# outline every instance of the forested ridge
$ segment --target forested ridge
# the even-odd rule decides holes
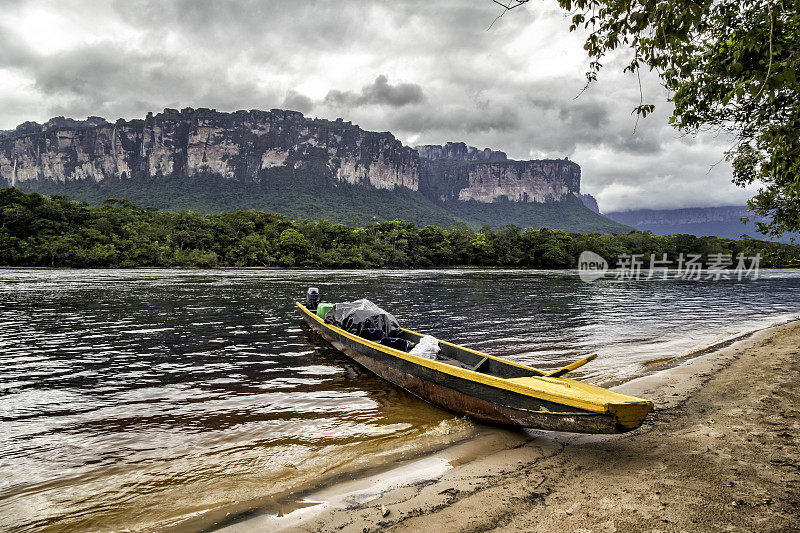
[[[572,233],[546,228],[536,229],[505,226],[495,231],[487,226],[476,231],[461,222],[445,228],[430,225],[420,228],[406,221],[374,222],[358,228],[326,221],[291,220],[279,215],[249,210],[203,216],[193,211],[170,212],[138,207],[126,200],[109,199],[99,208],[58,195],[50,197],[8,188],[0,190],[0,265],[39,267],[252,267],[409,268],[457,266],[483,266],[541,268],[574,268],[581,252],[588,250],[603,256],[613,267],[619,254],[641,254],[647,263],[651,254],[673,258],[682,254],[701,254],[706,261],[710,254],[761,256],[761,267],[800,266],[800,246],[749,239],[736,240],[688,235],[661,236],[635,231],[626,234]]]
[[[435,203],[419,192],[403,187],[381,189],[316,177],[310,172],[278,168],[263,172],[264,179],[259,182],[243,182],[226,179],[217,175],[203,173],[191,176],[174,175],[158,178],[134,177],[126,179],[107,179],[97,182],[91,179],[56,181],[43,179],[23,182],[16,186],[21,190],[48,195],[62,195],[100,207],[108,197],[124,198],[138,205],[153,206],[166,211],[192,210],[202,214],[213,214],[251,209],[280,214],[292,219],[328,220],[353,226],[360,226],[370,222],[373,216],[382,222],[401,218],[422,227],[429,224],[445,227],[462,221],[477,229],[486,224],[497,227],[507,224],[536,227],[547,226],[571,232],[626,232],[631,229],[590,210],[576,197],[569,195],[562,201],[545,203],[508,201],[489,203],[473,201],[451,201]]]

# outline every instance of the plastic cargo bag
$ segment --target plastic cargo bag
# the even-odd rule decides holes
[[[420,340],[418,344],[411,349],[409,353],[430,359],[436,359],[440,349],[438,341],[435,337],[428,335],[424,335]]]
[[[385,337],[380,340],[380,344],[401,351],[408,352],[415,345],[409,341],[405,339],[394,337]]]
[[[317,307],[316,314],[319,317],[324,319],[327,313],[333,308],[333,304],[325,302],[320,302]]]
[[[370,328],[364,328],[361,332],[360,336],[365,339],[370,341],[379,342],[386,337],[384,331],[380,329]]]
[[[356,301],[336,303],[330,311],[325,315],[325,322],[333,324],[353,334],[361,335],[362,330],[367,328],[380,329],[389,337],[398,337],[401,331],[399,323],[394,316],[367,299],[361,299]]]

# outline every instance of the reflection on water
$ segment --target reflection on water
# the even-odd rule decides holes
[[[600,281],[586,285],[572,272],[488,271],[196,271],[136,270],[132,271],[0,271],[0,416],[3,428],[0,438],[0,529],[95,529],[150,528],[171,524],[208,510],[276,494],[390,451],[469,431],[469,425],[396,389],[364,371],[327,346],[314,344],[302,329],[293,303],[309,285],[320,286],[329,302],[366,296],[392,311],[404,326],[535,366],[553,368],[593,352],[601,356],[576,375],[602,385],[645,373],[648,361],[673,356],[800,313],[800,271],[763,272],[759,281]]]

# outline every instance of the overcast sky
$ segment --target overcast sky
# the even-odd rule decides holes
[[[569,22],[551,0],[542,0],[509,12],[489,27],[501,9],[489,0],[352,1],[158,0],[0,0],[0,129],[11,129],[25,120],[45,121],[52,116],[134,118],[168,107],[209,107],[221,110],[287,108],[322,118],[345,118],[369,130],[390,131],[409,146],[455,141],[503,150],[516,159],[568,157],[582,166],[582,190],[597,197],[602,211],[743,204],[750,194],[730,184],[730,165],[720,160],[732,141],[719,135],[682,136],[666,125],[669,108],[666,95],[652,75],[643,75],[644,98],[658,107],[655,114],[637,123],[630,110],[640,102],[637,79],[620,74],[624,56],[606,59],[600,82],[581,94],[587,63],[582,47],[583,35],[568,32]]]

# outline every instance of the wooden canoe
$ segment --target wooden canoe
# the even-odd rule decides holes
[[[439,340],[440,357],[433,360],[388,347],[357,336],[324,321],[301,303],[297,302],[304,319],[311,329],[340,351],[373,373],[426,401],[452,412],[484,423],[548,430],[584,433],[622,433],[638,428],[653,406],[652,402],[567,378],[548,376],[547,372]],[[403,329],[401,336],[409,341],[418,342],[422,334]]]

